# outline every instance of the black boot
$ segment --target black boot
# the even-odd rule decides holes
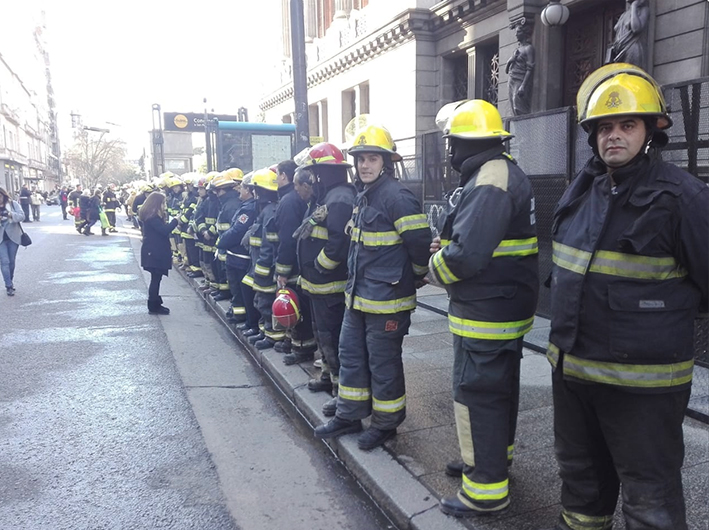
[[[320,438],[334,438],[346,434],[360,432],[362,429],[361,420],[348,420],[337,417],[335,417],[327,423],[316,428],[314,432],[315,437]]]
[[[101,228],[102,234],[100,235],[104,236],[108,236],[108,233],[107,233],[105,228]]]
[[[279,341],[275,344],[274,349],[276,351],[280,353],[288,354],[291,353],[292,348],[291,347],[291,340],[289,339],[284,339],[283,341]]]
[[[384,430],[373,427],[371,427],[358,438],[358,447],[362,450],[369,451],[384,444],[388,440],[394,437],[397,433],[396,429]]]
[[[261,332],[258,333],[258,334],[248,337],[248,342],[253,345],[254,344],[259,341],[265,339],[265,335]]]
[[[262,350],[269,349],[273,348],[275,342],[273,339],[264,336],[264,338],[260,340],[253,342],[254,347],[258,350]]]
[[[170,309],[162,305],[163,304],[163,300],[161,296],[158,297],[159,310],[160,314],[170,314]]]
[[[328,417],[332,417],[336,415],[337,407],[337,396],[335,396],[322,405],[322,412],[324,416]]]
[[[314,358],[314,351],[305,352],[301,351],[299,352],[295,352],[289,353],[284,356],[283,361],[285,365],[290,365],[297,364],[303,362],[312,361]]]
[[[498,514],[506,511],[507,505],[505,505],[498,510],[488,511],[483,511],[471,508],[466,504],[457,496],[441,497],[439,507],[443,513],[456,517],[469,517],[488,516]]]
[[[258,329],[259,328],[248,328],[250,329],[245,329],[242,334],[246,338],[257,335],[260,333]]]
[[[333,385],[329,374],[322,374],[319,378],[315,379],[311,379],[308,383],[308,389],[313,392],[322,392],[322,391],[330,393],[332,392]]]

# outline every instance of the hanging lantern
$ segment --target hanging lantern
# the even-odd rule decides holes
[[[546,26],[561,26],[566,23],[569,17],[569,9],[560,3],[560,0],[550,0],[548,5],[543,10],[541,13],[541,17],[542,23]]]

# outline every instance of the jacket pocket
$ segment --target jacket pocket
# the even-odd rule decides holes
[[[676,196],[668,192],[655,190],[654,192],[636,194],[629,199],[630,203],[639,208],[645,208],[644,212],[621,234],[618,240],[620,248],[626,250],[630,249],[639,254],[649,254],[653,251],[669,252],[673,249],[671,242],[674,238],[673,220],[677,209],[677,201]]]
[[[369,280],[393,285],[398,284],[402,277],[402,267],[367,267],[364,271],[364,277]]]
[[[658,283],[615,282],[608,285],[608,299],[610,310],[610,343],[612,355],[621,362],[634,363],[670,363],[691,358],[693,350],[693,340],[694,318],[699,302],[699,294],[682,280]]]
[[[454,294],[452,294],[452,298],[463,302],[472,301],[488,300],[501,298],[506,299],[511,299],[515,297],[518,289],[516,285],[476,285],[468,287],[463,286]]]

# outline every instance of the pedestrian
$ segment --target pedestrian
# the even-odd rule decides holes
[[[163,300],[159,293],[162,276],[167,276],[169,271],[172,267],[172,256],[170,244],[170,235],[179,222],[175,217],[168,224],[166,209],[166,196],[160,192],[152,192],[145,200],[140,209],[139,215],[143,232],[143,238],[141,250],[141,267],[151,274],[147,305],[149,314],[167,315],[171,311],[163,305]]]
[[[88,216],[89,208],[92,196],[89,189],[84,189],[81,193],[79,200],[79,210],[80,222],[77,229],[80,233],[85,233],[86,236],[91,234],[86,234],[86,230],[88,223]]]
[[[310,380],[308,384],[309,391],[329,391],[333,397],[322,406],[323,414],[328,417],[334,416],[336,412],[340,366],[339,358],[340,336],[345,310],[345,289],[347,281],[347,256],[350,243],[350,238],[345,229],[352,216],[354,202],[357,191],[349,181],[349,170],[352,166],[345,159],[339,148],[329,143],[320,143],[310,149],[307,161],[296,173],[296,188],[308,202],[307,215],[297,233],[299,259],[302,289],[307,293],[310,303],[317,344],[322,356],[320,377]],[[311,199],[307,194],[315,189],[318,194]]]
[[[189,277],[193,277],[197,274],[201,275],[199,264],[199,250],[196,244],[195,234],[192,221],[198,200],[198,194],[196,188],[197,178],[197,174],[193,173],[189,173],[182,176],[186,189],[183,200],[180,206],[179,222],[178,226],[183,243],[184,260],[183,263]]]
[[[348,279],[345,291],[346,308],[339,344],[340,373],[336,417],[315,429],[315,437],[330,438],[362,430],[361,420],[372,414],[370,428],[357,439],[360,450],[371,450],[396,435],[396,428],[404,421],[406,414],[406,396],[401,344],[410,327],[410,313],[416,308],[416,288],[424,285],[423,279],[427,273],[431,233],[426,217],[413,193],[395,178],[394,163],[401,160],[390,134],[384,127],[369,125],[357,133],[348,153],[354,157],[359,190],[348,229],[352,236],[348,257]],[[323,259],[320,264],[333,265]]]
[[[0,188],[0,266],[6,290],[7,296],[14,296],[15,290],[13,281],[17,251],[21,241],[22,231],[20,223],[25,219],[23,209],[17,201],[12,200],[10,196],[4,188]]]
[[[68,198],[69,194],[66,186],[63,186],[59,194],[59,202],[61,209],[63,220],[68,220],[67,212],[68,202]]]
[[[650,74],[629,64],[609,64],[588,76],[577,96],[578,118],[595,153],[566,190],[556,208],[553,221],[553,265],[551,277],[551,333],[547,356],[553,368],[552,385],[554,408],[555,451],[560,470],[562,511],[556,529],[611,530],[620,489],[622,493],[622,509],[627,529],[687,530],[681,471],[684,456],[683,421],[691,391],[694,357],[694,320],[698,313],[707,311],[709,287],[709,189],[703,182],[658,156],[668,137],[664,131],[672,125],[661,90]]]
[[[81,207],[82,213],[82,216],[85,209],[85,219],[86,221],[83,228],[83,234],[87,236],[93,235],[90,228],[98,221],[100,221],[101,193],[101,189],[96,189],[93,195],[88,194],[81,197],[86,197]],[[101,226],[102,235],[107,235],[105,227]]]
[[[447,464],[446,473],[463,478],[457,495],[441,498],[440,509],[446,514],[465,517],[496,513],[510,505],[508,467],[512,460],[519,402],[520,370],[524,335],[532,328],[538,295],[538,252],[533,191],[530,180],[506,151],[504,142],[512,136],[504,129],[501,116],[494,106],[483,100],[470,100],[456,107],[449,119],[436,119],[445,123],[444,130],[450,149],[452,167],[461,174],[460,185],[451,195],[440,235],[432,242],[430,268],[432,277],[446,288],[449,298],[448,320],[454,341],[453,393],[455,417],[462,462]]]
[[[32,214],[32,220],[38,222],[40,221],[40,207],[44,200],[42,195],[36,188],[32,190],[30,198],[30,202]]]
[[[30,218],[30,200],[32,194],[27,185],[28,184],[23,184],[19,194],[19,202],[25,216],[25,222],[29,223],[33,221]]]
[[[298,284],[300,273],[297,255],[297,241],[293,234],[300,225],[307,209],[307,205],[295,191],[293,179],[298,165],[292,160],[286,160],[279,163],[276,168],[279,200],[274,219],[275,227],[278,237],[275,260],[275,271],[279,289],[287,287],[295,291],[300,303],[300,319],[298,323],[286,330],[286,338],[273,346],[275,350],[285,354],[283,360],[286,365],[290,365],[313,360],[317,345],[314,335],[309,298]]]

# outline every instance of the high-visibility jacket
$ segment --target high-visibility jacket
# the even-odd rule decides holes
[[[120,204],[116,197],[115,193],[112,190],[108,189],[102,194],[102,201],[103,207],[105,212],[114,212],[120,205]]]
[[[388,314],[412,310],[416,308],[415,279],[421,279],[427,272],[427,267],[431,234],[427,219],[413,193],[390,174],[384,173],[373,183],[364,187],[356,197],[351,226],[351,241],[348,257],[348,267],[349,275],[345,292],[347,307],[367,313]]]
[[[326,217],[316,223],[309,237],[298,242],[298,257],[301,269],[301,288],[312,295],[327,295],[344,292],[348,276],[347,265],[347,257],[351,238],[345,231],[352,214],[356,190],[351,184],[343,183],[329,189],[319,204],[312,202],[307,214],[311,215],[319,205],[328,208]]]
[[[223,234],[228,231],[231,226],[231,221],[234,215],[241,205],[241,200],[239,196],[239,192],[233,189],[229,189],[222,195],[218,197],[220,208],[217,218],[216,227],[219,238]],[[221,261],[226,262],[227,256],[226,249],[220,249],[218,243],[218,238],[215,245],[218,249],[217,257]]]
[[[275,266],[275,258],[278,241],[278,235],[275,229],[275,214],[277,202],[271,202],[261,198],[258,202],[259,213],[252,227],[249,242],[250,247],[249,251],[252,262],[251,271],[242,279],[243,283],[251,286],[254,291],[270,293],[276,293],[277,285],[274,278]]]
[[[201,197],[200,195],[197,200],[193,215],[190,224],[194,231],[197,239],[196,246],[203,249],[204,247],[204,239],[201,233],[207,229],[205,217],[207,209],[207,196]]]
[[[555,211],[553,226],[553,266],[551,280],[552,321],[548,358],[555,368],[561,361],[565,378],[609,385],[640,392],[663,392],[685,389],[691,384],[693,369],[693,326],[699,307],[706,311],[709,275],[709,189],[705,184],[673,165],[642,156],[636,163],[613,172],[612,181],[602,161],[595,158],[583,169],[565,192]]]
[[[82,192],[78,190],[74,190],[69,194],[68,199],[68,206],[71,210],[72,209],[79,207],[79,198],[81,197],[82,193]]]
[[[292,234],[300,225],[308,205],[295,192],[293,183],[278,188],[279,200],[275,215],[275,229],[278,234],[278,244],[276,253],[275,274],[297,279],[299,272],[297,260],[297,243]]]
[[[247,270],[250,268],[251,260],[248,252],[241,243],[246,233],[251,227],[256,219],[257,213],[256,200],[252,198],[242,202],[241,206],[234,215],[231,221],[231,225],[229,229],[221,235],[217,243],[217,248],[226,250],[227,258],[227,266],[242,270]]]
[[[441,234],[442,249],[431,257],[431,269],[437,280],[446,287],[450,297],[448,316],[451,333],[464,337],[487,340],[513,340],[521,337],[532,328],[538,295],[538,245],[535,219],[533,190],[529,179],[513,160],[498,150],[487,151],[487,156],[475,156],[464,161],[461,167],[462,187],[453,193]]]
[[[195,210],[197,206],[198,198],[197,194],[194,192],[187,192],[180,206],[179,222],[178,227],[181,233],[181,237],[188,239],[194,239],[194,235],[189,232],[190,222],[194,216]]]
[[[204,239],[202,249],[207,252],[213,252],[215,247],[214,247],[218,233],[216,225],[220,207],[218,197],[213,192],[209,192],[205,198],[203,231],[210,233],[210,240]]]

